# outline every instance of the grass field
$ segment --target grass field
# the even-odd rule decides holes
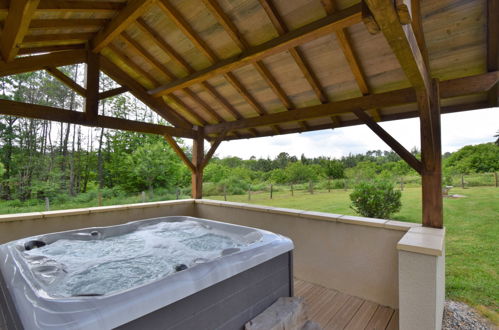
[[[487,187],[475,187],[467,189],[454,188],[450,193],[465,195],[465,198],[453,199],[444,199],[444,224],[447,228],[446,245],[446,292],[449,299],[464,301],[472,305],[498,325],[499,322],[499,188]],[[253,192],[250,201],[247,195],[228,196],[228,201],[233,201],[299,209],[319,211],[341,214],[356,214],[350,207],[349,191],[340,190],[324,191],[316,191],[313,195],[304,191],[295,191],[293,197],[288,190],[283,190],[274,193],[272,201],[268,192]],[[392,217],[397,220],[419,223],[421,218],[421,190],[417,188],[406,188],[402,195],[402,210]],[[12,202],[0,202],[0,214],[40,211],[44,210],[44,202],[18,205]],[[97,206],[96,200],[82,202],[77,200],[58,205],[52,205],[51,209],[62,209]],[[104,205],[135,203],[142,202],[139,196],[104,200]],[[210,199],[223,199],[223,196],[209,196]],[[160,200],[165,197],[157,195],[152,200]]]
[[[444,224],[447,230],[446,243],[446,289],[447,298],[467,302],[476,308],[495,323],[499,324],[499,279],[498,275],[499,267],[499,188],[487,187],[463,189],[453,188],[451,194],[460,194],[467,197],[454,199],[444,199]],[[350,208],[349,191],[334,190],[329,193],[325,191],[316,192],[312,195],[303,191],[295,192],[293,197],[289,191],[275,192],[271,201],[268,193],[254,193],[249,201],[247,195],[233,196],[228,196],[228,201],[233,201],[260,204],[271,206],[355,215],[354,211]],[[419,223],[421,218],[421,190],[417,188],[408,188],[403,191],[402,200],[402,210],[392,217],[397,220]],[[223,199],[223,196],[210,196],[211,199]]]

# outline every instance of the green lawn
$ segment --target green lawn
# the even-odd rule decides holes
[[[472,305],[497,324],[499,320],[498,316],[499,308],[499,279],[498,275],[499,267],[499,188],[485,187],[484,188],[452,189],[450,193],[465,195],[465,198],[453,199],[444,199],[444,224],[447,229],[446,244],[446,274],[447,298],[464,301]],[[270,201],[268,193],[254,193],[249,201],[247,195],[233,196],[228,196],[229,201],[243,202],[273,206],[355,215],[354,211],[349,208],[349,191],[335,190],[329,193],[325,191],[317,192],[313,195],[300,191],[291,196],[290,191],[282,191],[274,193],[274,198]],[[421,190],[417,188],[408,188],[403,191],[402,200],[402,210],[392,217],[397,220],[412,222],[421,222]],[[210,196],[211,199],[224,199],[220,196]]]

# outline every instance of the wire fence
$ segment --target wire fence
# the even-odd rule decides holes
[[[347,191],[351,189],[361,182],[361,179],[338,179],[334,180],[323,180],[315,182],[309,182],[297,184],[272,184],[262,183],[249,185],[244,193],[239,188],[239,192],[233,195],[241,195],[246,194],[248,200],[261,199],[272,199],[276,197],[276,193],[279,193],[279,197],[309,194],[318,194],[341,190]],[[499,187],[499,174],[497,173],[483,173],[455,175],[444,176],[442,182],[444,190],[454,187],[459,187],[464,189],[474,187]],[[421,176],[404,176],[392,180],[396,188],[403,191],[406,188],[414,188],[421,187]],[[232,190],[226,184],[204,183],[210,185],[210,189],[206,189],[204,195],[207,196],[224,196],[225,201]]]

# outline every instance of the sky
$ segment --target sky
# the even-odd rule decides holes
[[[252,156],[259,158],[273,158],[281,152],[286,152],[291,155],[299,157],[303,154],[308,158],[322,156],[340,158],[349,154],[364,153],[369,150],[390,150],[390,148],[365,125],[356,126],[297,134],[290,134],[272,137],[266,137],[222,142],[215,154],[219,157],[236,156],[247,160]],[[442,152],[453,152],[464,146],[494,141],[494,136],[499,130],[499,108],[491,108],[489,109],[469,111],[442,115],[441,119],[442,131]],[[408,119],[379,123],[382,127],[402,144],[408,151],[414,147],[420,148],[419,118]]]

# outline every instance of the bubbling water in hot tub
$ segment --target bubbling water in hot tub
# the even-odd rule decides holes
[[[233,252],[251,243],[236,237],[229,237],[227,233],[222,233],[198,222],[189,220],[180,222],[161,222],[157,224],[140,227],[134,232],[100,239],[97,232],[92,233],[93,239],[61,239],[47,245],[24,252],[26,260],[34,276],[42,283],[47,294],[54,297],[96,296],[104,295],[138,286],[218,257],[228,252]]]

